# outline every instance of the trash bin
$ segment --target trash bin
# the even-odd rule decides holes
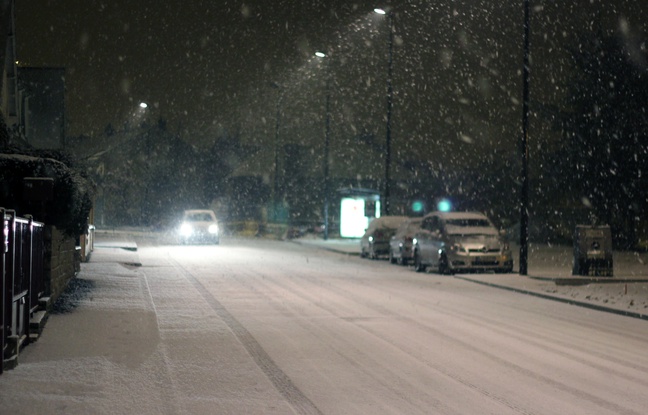
[[[594,226],[578,225],[575,230],[574,239],[573,275],[592,276],[613,276],[613,266],[612,245],[611,232],[610,227],[606,225],[600,226]]]

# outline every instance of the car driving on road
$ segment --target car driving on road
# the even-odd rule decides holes
[[[417,272],[425,271],[427,267],[434,267],[442,274],[460,271],[484,271],[511,272],[513,267],[512,254],[508,245],[501,237],[499,232],[485,215],[475,212],[433,212],[423,217],[420,230],[416,233],[414,241],[414,265]]]
[[[184,244],[188,243],[209,242],[219,245],[220,237],[220,232],[215,213],[211,210],[205,209],[196,209],[192,210],[184,210],[183,217],[178,231],[180,243]]]

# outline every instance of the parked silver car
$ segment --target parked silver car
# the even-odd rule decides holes
[[[425,271],[427,267],[434,267],[442,274],[458,271],[483,271],[512,272],[513,262],[512,254],[508,245],[501,237],[499,232],[484,214],[473,212],[433,212],[423,217],[420,230],[416,234],[414,242],[414,257],[415,271],[420,272]]]
[[[389,251],[389,242],[391,238],[395,233],[399,225],[409,218],[405,216],[382,216],[371,221],[360,241],[361,249],[361,256],[375,259],[379,257],[388,255]]]
[[[419,230],[422,222],[422,218],[411,218],[401,223],[396,232],[390,240],[389,247],[389,259],[390,263],[397,263],[400,265],[407,265],[413,258],[413,240],[416,234]]]

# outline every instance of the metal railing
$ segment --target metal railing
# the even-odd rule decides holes
[[[6,362],[16,358],[21,347],[29,341],[30,327],[30,316],[38,309],[40,298],[44,296],[46,289],[44,277],[44,260],[45,256],[44,235],[44,224],[34,221],[32,217],[23,218],[17,217],[15,211],[0,208],[0,216],[2,220],[2,244],[0,250],[0,272],[2,276],[2,289],[0,314],[0,343],[3,361],[0,365],[0,373],[2,373]]]

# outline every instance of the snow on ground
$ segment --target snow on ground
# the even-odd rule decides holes
[[[52,314],[41,339],[23,350],[17,368],[0,375],[0,409],[23,414],[52,414],[335,413],[418,413],[476,413],[476,408],[487,408],[492,413],[575,413],[576,409],[591,413],[637,413],[645,399],[640,392],[648,386],[640,375],[645,367],[643,321],[579,308],[492,288],[484,288],[483,284],[615,307],[624,310],[646,308],[646,283],[622,283],[557,286],[552,277],[572,277],[560,262],[569,256],[559,249],[533,251],[533,278],[510,274],[475,274],[451,276],[415,273],[412,269],[356,257],[360,247],[352,241],[318,241],[308,248],[280,242],[232,240],[219,245],[155,247],[156,241],[142,241],[152,248],[122,249],[113,241],[99,239],[95,253],[69,291],[57,314]],[[616,262],[623,275],[643,278],[632,254]],[[315,248],[333,249],[353,256],[337,253],[315,254]]]

